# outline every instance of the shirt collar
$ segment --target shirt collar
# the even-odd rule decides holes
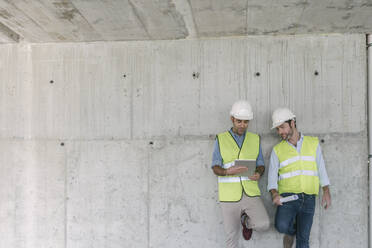
[[[300,133],[300,138],[297,142],[296,147],[298,144],[302,144],[304,137],[304,136],[300,131],[299,135]],[[290,145],[294,147],[294,145],[287,140],[285,141]]]
[[[246,131],[241,135],[241,136],[233,132],[232,128],[228,131],[234,136],[232,137],[239,138],[245,137]]]
[[[301,132],[300,134],[300,138],[298,142],[302,141],[304,137],[304,136]]]

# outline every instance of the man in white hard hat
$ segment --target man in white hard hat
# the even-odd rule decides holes
[[[260,142],[260,137],[256,134],[247,131],[249,120],[253,120],[253,114],[252,109],[249,103],[245,101],[239,101],[234,103],[230,112],[230,117],[233,126],[230,130],[217,135],[214,147],[212,166],[213,171],[218,177],[219,197],[226,235],[226,243],[228,248],[237,248],[239,241],[239,234],[241,225],[244,239],[249,240],[252,234],[252,229],[259,231],[268,229],[270,221],[267,213],[260,196],[260,190],[258,186],[258,181],[263,174],[265,169],[263,157]],[[243,166],[234,165],[235,159],[249,159],[256,160],[256,169],[253,176],[247,177],[238,175],[248,170],[248,168]]]
[[[297,131],[295,115],[288,108],[279,108],[274,111],[272,116],[273,126],[283,141],[275,145],[271,154],[268,178],[268,189],[271,193],[273,202],[277,207],[275,219],[275,227],[280,233],[284,233],[283,244],[284,248],[291,248],[296,235],[296,248],[309,248],[309,239],[315,208],[315,199],[319,192],[319,185],[323,190],[322,205],[326,209],[331,206],[331,199],[329,187],[330,183],[326,170],[319,141],[317,137],[305,136]],[[292,197],[294,200],[283,203],[283,197]]]

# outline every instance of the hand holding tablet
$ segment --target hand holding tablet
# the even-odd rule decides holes
[[[250,160],[237,159],[234,163],[235,166],[243,166],[247,168],[248,169],[247,171],[240,174],[238,175],[243,176],[247,176],[245,177],[253,176],[255,174],[256,170],[256,160]]]

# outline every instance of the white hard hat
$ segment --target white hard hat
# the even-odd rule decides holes
[[[252,120],[253,118],[253,114],[251,106],[249,102],[241,100],[234,103],[230,112],[230,115],[237,119],[244,120]]]
[[[279,108],[275,110],[272,115],[272,120],[273,124],[272,129],[277,127],[284,123],[285,122],[289,120],[293,120],[296,116],[287,108]]]

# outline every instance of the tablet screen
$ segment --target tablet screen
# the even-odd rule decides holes
[[[238,159],[239,160],[235,160],[235,164],[234,165],[240,166],[244,166],[248,168],[248,171],[238,175],[243,176],[250,176],[254,175],[256,168],[256,160],[252,160]]]

